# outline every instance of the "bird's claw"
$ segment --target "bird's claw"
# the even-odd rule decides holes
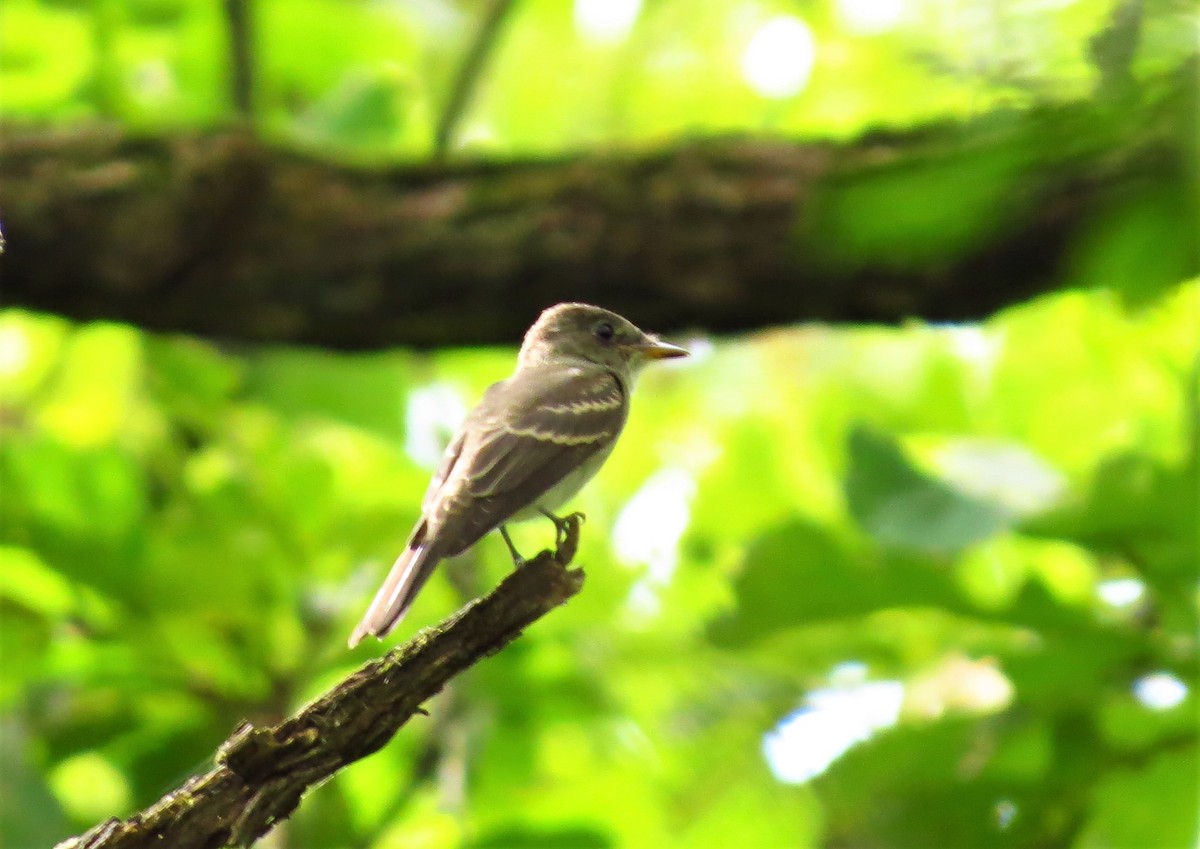
[[[574,557],[577,550],[580,528],[587,517],[581,512],[574,512],[564,517],[555,519],[556,533],[556,543],[555,560],[562,565],[567,565]]]
[[[564,517],[559,517],[542,508],[541,512],[554,524],[556,531],[556,546],[560,547],[566,540],[568,535],[572,530],[577,533],[579,527],[586,519],[585,513],[576,511]]]

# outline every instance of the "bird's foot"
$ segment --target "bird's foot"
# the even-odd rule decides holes
[[[573,533],[577,535],[579,527],[586,521],[586,514],[576,511],[564,517],[558,517],[546,510],[539,508],[540,512],[554,524],[556,529],[556,548],[561,548],[569,535]]]
[[[575,512],[561,518],[552,517],[556,527],[556,541],[555,560],[561,565],[568,565],[574,557],[578,546],[580,529],[587,516],[581,512]]]

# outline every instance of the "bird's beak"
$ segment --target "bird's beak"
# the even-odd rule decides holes
[[[640,354],[648,359],[665,359],[689,356],[689,352],[683,348],[663,342],[652,336],[648,336],[645,341],[635,348]]]

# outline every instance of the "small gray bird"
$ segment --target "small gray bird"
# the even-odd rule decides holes
[[[625,423],[635,376],[648,360],[687,356],[686,350],[660,341],[613,312],[585,304],[565,303],[546,309],[525,335],[513,376],[490,387],[451,441],[425,495],[421,517],[371,605],[347,642],[352,649],[368,634],[382,638],[395,628],[440,560],[460,554],[493,529],[499,528],[516,564],[522,562],[504,524],[544,514],[561,533],[564,523],[553,512],[573,497],[596,472],[610,454]]]

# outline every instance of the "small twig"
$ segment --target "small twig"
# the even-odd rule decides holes
[[[450,94],[439,120],[434,139],[434,159],[441,159],[445,157],[458,125],[470,102],[479,78],[496,43],[503,24],[515,4],[515,0],[494,0],[460,68],[451,89]]]
[[[238,116],[248,122],[252,116],[254,93],[253,14],[250,6],[251,0],[225,0],[224,5],[225,17],[227,24],[230,49],[230,75],[231,97]]]
[[[304,793],[351,763],[381,749],[413,714],[426,714],[421,705],[439,692],[454,676],[518,638],[523,629],[576,594],[583,584],[583,571],[567,569],[578,539],[578,522],[556,552],[545,551],[509,575],[493,592],[377,660],[368,662],[324,694],[275,726],[261,729],[246,722],[217,750],[214,769],[190,780],[141,813],[124,820],[110,819],[83,835],[61,842],[56,849],[127,849],[170,846],[174,849],[216,849],[227,845],[245,846],[264,835],[296,809]]]

